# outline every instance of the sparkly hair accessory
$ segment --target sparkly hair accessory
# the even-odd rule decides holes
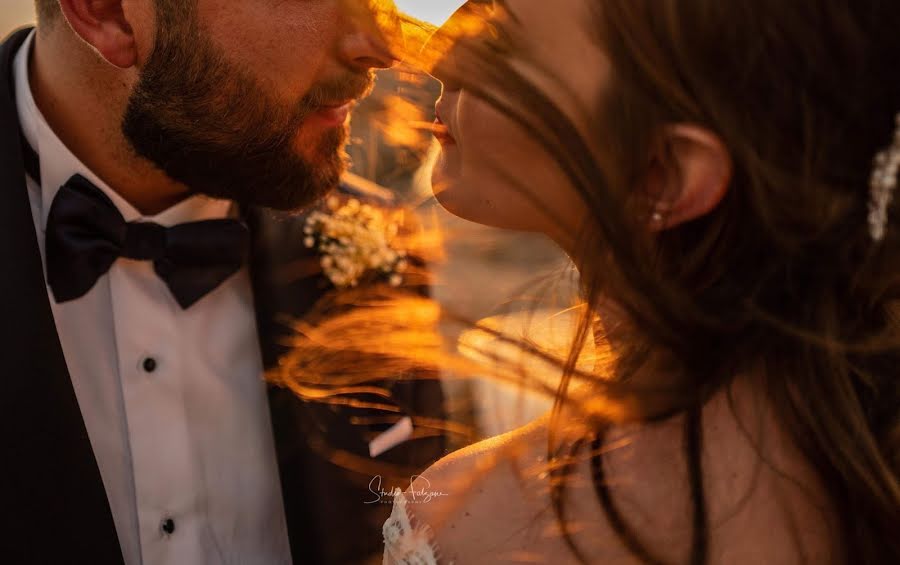
[[[900,113],[895,118],[896,125],[892,145],[877,154],[874,161],[874,167],[870,182],[870,191],[869,214],[868,219],[870,235],[875,242],[879,242],[884,238],[889,206],[892,201],[898,182],[898,172],[900,172]]]

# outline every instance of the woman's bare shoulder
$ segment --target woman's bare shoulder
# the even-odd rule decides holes
[[[548,428],[548,415],[522,427],[501,435],[490,438],[463,448],[446,456],[434,464],[423,474],[446,479],[450,478],[454,479],[475,471],[489,472],[482,478],[490,478],[490,471],[501,474],[506,468],[497,464],[501,462],[523,461],[532,456],[542,457],[547,448]]]
[[[522,428],[472,445],[449,455],[424,472],[406,495],[408,500],[418,500],[411,509],[419,521],[430,526],[441,554],[441,563],[514,562],[528,549],[546,551],[545,528],[548,514],[552,517],[545,471],[545,454],[547,450],[548,430],[547,418],[542,418]],[[432,496],[425,503],[421,486],[429,489]]]
[[[824,564],[838,551],[820,483],[809,465],[803,461],[766,410],[738,410],[736,415],[724,397],[714,399],[704,410],[703,482],[708,508],[711,563],[802,562],[803,556]],[[430,524],[443,557],[440,563],[511,563],[526,560],[564,564],[577,562],[560,529],[551,499],[546,459],[550,429],[548,417],[513,432],[470,446],[441,460],[422,475],[431,490],[440,494],[411,508],[421,521]],[[684,451],[682,418],[667,423],[615,430],[607,436],[602,459],[610,496],[643,543],[673,561],[684,560],[690,551],[692,510]],[[636,562],[611,525],[595,490],[589,449],[584,449],[570,476],[565,496],[567,523],[573,525],[573,538],[580,550],[603,563],[632,563]]]

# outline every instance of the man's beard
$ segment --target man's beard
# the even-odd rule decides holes
[[[306,119],[324,103],[362,97],[372,88],[372,73],[350,73],[333,82],[316,84],[295,106],[284,108],[246,71],[228,62],[189,17],[190,21],[164,22],[171,27],[164,32],[160,28],[156,46],[130,98],[122,121],[122,131],[138,155],[151,161],[172,179],[186,185],[191,192],[232,200],[243,206],[260,206],[285,210],[301,208],[314,202],[336,187],[347,165],[345,146],[348,134],[346,126],[326,129],[311,139],[298,138],[298,133]]]

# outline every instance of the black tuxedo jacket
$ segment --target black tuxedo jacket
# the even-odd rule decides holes
[[[51,311],[27,193],[20,133],[12,81],[12,60],[30,30],[17,31],[0,46],[0,266],[0,348],[0,562],[15,564],[119,564],[123,559],[107,498],[73,389]],[[367,430],[353,424],[345,411],[301,401],[288,391],[270,386],[269,398],[290,543],[295,564],[357,563],[381,552],[381,525],[391,510],[389,505],[364,503],[372,498],[367,485],[373,474],[348,470],[334,464],[308,440],[313,432],[324,433],[329,445],[367,458]],[[248,214],[254,241],[251,264],[261,348],[267,368],[273,366],[282,352],[278,342],[288,330],[279,321],[284,314],[300,318],[330,286],[320,272],[284,283],[280,268],[312,257],[302,244],[303,217],[278,216],[258,209]],[[442,390],[435,379],[392,384],[395,401],[406,413],[442,417]],[[424,468],[444,453],[443,437],[410,441],[377,459],[419,469]]]

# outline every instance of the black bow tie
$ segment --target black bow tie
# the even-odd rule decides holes
[[[249,242],[249,229],[240,221],[229,219],[194,222],[168,228],[149,222],[126,222],[113,203],[102,191],[82,176],[76,174],[61,188],[53,202],[47,223],[46,242],[48,281],[56,300],[61,303],[76,299],[87,293],[118,258],[152,261],[156,273],[167,285],[181,307],[187,309],[239,270],[247,257]]]

